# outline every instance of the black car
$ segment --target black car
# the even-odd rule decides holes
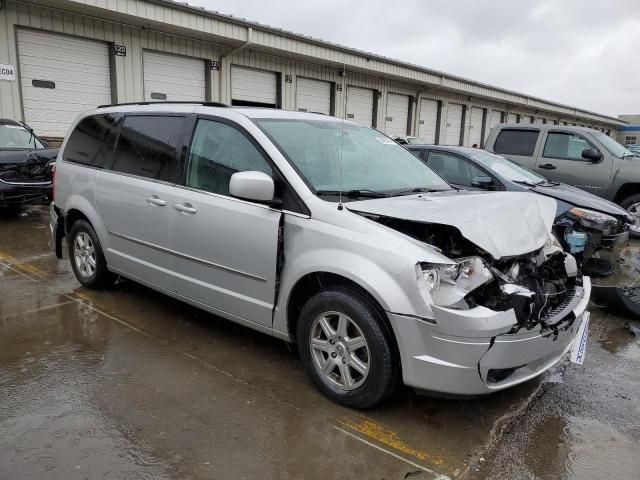
[[[594,299],[604,304],[622,303],[635,313],[640,314],[640,289],[631,288],[629,279],[616,274],[620,265],[619,251],[616,247],[628,243],[629,227],[634,220],[624,209],[609,201],[569,185],[549,181],[543,177],[501,156],[476,148],[423,145],[406,145],[405,147],[420,158],[431,168],[451,184],[462,189],[477,190],[532,192],[554,198],[557,202],[557,209],[553,232],[564,249],[576,257],[583,272],[594,279]],[[633,267],[638,263],[633,259]]]
[[[58,153],[58,149],[49,148],[46,142],[38,137],[30,127],[23,123],[5,119],[0,119],[0,208],[12,207],[29,204],[45,204],[50,201],[52,192],[52,168]]]

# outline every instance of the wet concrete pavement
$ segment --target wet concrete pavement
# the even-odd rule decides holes
[[[286,344],[195,309],[128,281],[111,290],[100,293],[81,288],[74,278],[67,259],[59,260],[49,251],[46,210],[32,208],[26,217],[0,216],[0,479],[28,479],[123,478],[128,480],[166,478],[326,479],[331,478],[399,479],[408,478],[610,478],[640,478],[637,453],[640,439],[640,343],[623,325],[630,320],[595,310],[585,366],[563,364],[540,380],[484,398],[464,401],[418,397],[406,388],[382,406],[364,413],[339,407],[322,397],[304,376],[296,353]]]

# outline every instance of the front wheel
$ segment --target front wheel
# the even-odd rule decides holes
[[[640,238],[640,194],[637,194],[629,196],[620,202],[620,206],[626,210],[634,219],[634,223],[630,229],[630,235],[634,238]]]
[[[398,367],[391,335],[382,315],[364,295],[347,288],[336,288],[321,292],[313,296],[302,309],[298,329],[298,346],[304,368],[315,384],[326,396],[343,405],[355,408],[367,408],[373,406],[392,394],[397,383]]]

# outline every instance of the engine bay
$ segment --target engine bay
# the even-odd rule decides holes
[[[496,259],[464,237],[457,228],[448,225],[423,223],[377,216],[368,218],[430,245],[444,255],[454,260],[472,257],[480,258],[479,262],[468,268],[461,274],[468,278],[475,276],[482,278],[479,282],[466,281],[468,289],[464,290],[465,285],[458,289],[461,298],[454,302],[450,299],[454,296],[441,294],[437,292],[433,295],[434,301],[447,297],[448,308],[467,309],[483,306],[495,311],[507,311],[513,309],[517,322],[510,333],[514,333],[522,328],[530,330],[540,324],[542,331],[549,330],[556,334],[564,318],[557,318],[557,314],[565,308],[575,296],[578,279],[578,267],[574,257],[564,252],[560,245],[548,245],[537,251],[515,257]],[[489,270],[482,274],[474,269]],[[448,284],[439,288],[454,288]]]

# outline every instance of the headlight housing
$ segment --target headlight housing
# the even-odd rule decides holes
[[[450,264],[419,263],[419,282],[426,287],[426,301],[441,306],[446,306],[458,308],[467,308],[464,298],[468,293],[491,280],[493,276],[480,257],[468,257],[455,260]]]
[[[618,220],[613,216],[597,211],[577,207],[573,207],[567,212],[573,217],[577,219],[583,227],[590,228],[601,231],[608,231],[613,228],[618,224]]]
[[[455,264],[433,264],[425,263],[421,264],[424,277],[430,290],[438,290],[441,284],[455,285],[459,278],[463,275],[468,276],[475,262],[475,257],[471,257],[458,260]]]

